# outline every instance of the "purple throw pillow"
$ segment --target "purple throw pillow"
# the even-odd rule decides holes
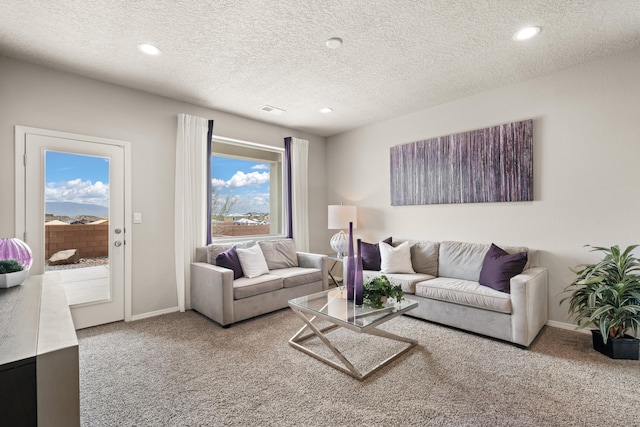
[[[381,259],[379,245],[378,243],[373,244],[364,242],[361,242],[363,269],[364,270],[380,271],[381,265]],[[392,236],[382,241],[390,245],[392,244]]]
[[[505,293],[510,293],[510,279],[522,272],[527,262],[527,252],[522,252],[514,254],[509,254],[505,251],[492,243],[490,248],[485,256],[479,279],[480,284]]]
[[[235,245],[233,247],[219,254],[216,258],[216,265],[226,268],[231,269],[234,273],[234,280],[243,277],[244,275],[236,250]]]

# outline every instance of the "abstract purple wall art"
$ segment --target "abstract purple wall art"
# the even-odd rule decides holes
[[[391,206],[409,205],[529,201],[533,200],[533,155],[532,120],[525,120],[457,134],[391,147],[390,151],[391,173]]]

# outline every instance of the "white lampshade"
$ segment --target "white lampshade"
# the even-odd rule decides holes
[[[328,229],[348,229],[350,221],[353,223],[353,229],[357,228],[357,210],[356,206],[346,205],[328,205]]]

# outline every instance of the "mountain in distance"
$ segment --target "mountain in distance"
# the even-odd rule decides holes
[[[85,204],[69,202],[45,202],[45,213],[57,216],[67,216],[71,217],[82,216],[93,216],[108,217],[108,207],[105,207],[93,204]]]

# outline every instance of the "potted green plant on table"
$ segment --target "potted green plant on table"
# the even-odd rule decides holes
[[[397,302],[401,301],[404,295],[404,294],[400,285],[393,285],[385,275],[377,277],[365,282],[364,287],[364,303],[375,308],[383,308],[389,298],[395,298]]]
[[[0,288],[7,288],[19,285],[26,279],[28,272],[21,263],[16,260],[12,259],[8,259],[4,260],[0,260]]]
[[[592,247],[592,251],[598,251],[604,254],[603,260],[595,264],[582,264],[571,270],[578,276],[564,291],[572,294],[561,300],[560,304],[569,299],[569,313],[574,315],[580,329],[591,325],[595,327],[592,331],[594,349],[612,358],[638,360],[640,340],[636,338],[640,321],[640,261],[631,254],[638,245],[631,245],[622,252],[618,246],[606,247]],[[633,336],[627,335],[628,331],[633,331]]]

